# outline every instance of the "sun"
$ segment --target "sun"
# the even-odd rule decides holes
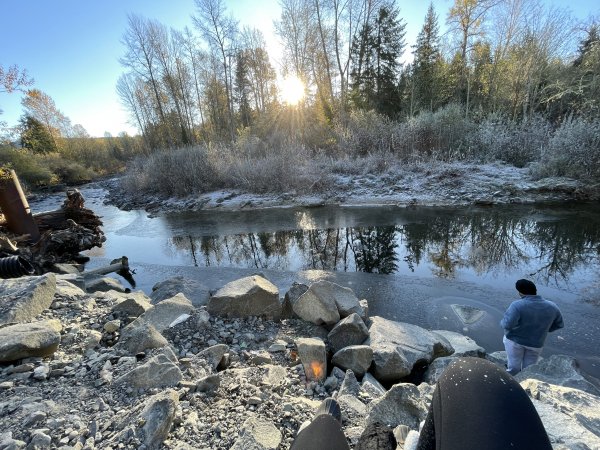
[[[285,77],[280,86],[281,93],[283,101],[289,105],[293,106],[298,104],[305,96],[305,87],[303,82],[296,76],[292,75]]]

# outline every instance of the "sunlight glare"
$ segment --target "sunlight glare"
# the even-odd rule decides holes
[[[304,97],[305,91],[305,87],[303,82],[296,76],[290,75],[283,80],[281,84],[281,94],[284,102],[292,106],[297,105]]]

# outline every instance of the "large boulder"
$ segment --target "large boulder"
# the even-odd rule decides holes
[[[0,280],[0,325],[11,323],[22,323],[31,321],[42,312],[49,308],[53,301],[56,290],[56,277],[52,272],[41,276],[23,277],[15,279]]]
[[[529,379],[521,382],[521,385],[530,396],[549,436],[552,443],[560,443],[568,448],[574,449],[593,448],[600,448],[600,397],[585,392],[577,389],[549,384],[538,380]]]
[[[407,383],[394,384],[382,397],[372,401],[369,405],[369,411],[366,421],[366,425],[379,423],[393,428],[401,424],[407,425],[409,428],[418,429],[420,421],[424,420],[427,414],[427,406],[420,394],[419,390],[415,385]]]
[[[335,299],[329,296],[321,296],[312,286],[293,303],[292,307],[294,313],[303,320],[319,325],[334,325],[341,319]]]
[[[128,317],[137,317],[143,314],[147,311],[152,308],[152,305],[149,298],[141,291],[136,291],[128,293],[120,293],[113,291],[109,291],[109,294],[116,300],[116,304],[112,308],[112,312],[124,315]]]
[[[279,295],[277,287],[261,276],[255,275],[233,281],[227,284],[213,295],[208,302],[207,309],[210,314],[219,316],[234,317],[265,316],[272,319],[277,320],[281,317],[281,311],[282,307],[279,299]]]
[[[347,346],[358,345],[362,344],[369,336],[369,332],[362,318],[358,314],[353,313],[336,324],[332,330],[328,333],[328,341],[333,352],[337,352]]]
[[[332,360],[332,364],[341,368],[344,370],[351,370],[356,376],[361,377],[368,371],[373,359],[373,352],[370,346],[362,345],[354,345],[352,346],[345,347],[334,354]]]
[[[327,372],[327,367],[326,348],[325,344],[322,340],[315,338],[301,338],[297,340],[298,356],[303,365],[306,377],[309,380],[322,381],[326,378]]]
[[[118,344],[113,348],[123,353],[134,355],[155,348],[161,348],[168,345],[168,341],[156,329],[153,325],[143,321],[139,321],[137,320],[131,323],[121,330],[121,334]]]
[[[176,416],[179,399],[179,394],[175,391],[170,389],[166,391],[156,394],[151,397],[114,425],[116,429],[121,430],[114,438],[110,440],[112,447],[119,447],[119,443],[126,444],[134,437],[149,450],[158,450],[162,445],[169,433]]]
[[[249,417],[244,423],[241,428],[239,436],[231,448],[231,450],[274,450],[278,449],[281,443],[282,439],[281,433],[275,425],[271,421],[257,417]]]
[[[170,324],[184,314],[191,314],[195,309],[191,302],[182,294],[178,294],[169,299],[164,300],[145,311],[142,315],[137,318],[134,322],[145,322],[151,324],[157,331],[161,332],[168,328]]]
[[[177,276],[155,284],[152,288],[152,292],[150,296],[152,304],[156,304],[166,299],[171,298],[180,293],[190,300],[195,307],[206,305],[210,297],[209,289],[203,284],[197,281],[184,278],[183,276]]]
[[[577,363],[575,359],[569,356],[563,355],[554,355],[540,360],[535,364],[528,367],[518,373],[515,377],[519,382],[531,378],[560,386],[570,387],[576,389],[582,390],[594,395],[600,396],[600,389],[585,378],[578,369]]]
[[[482,358],[485,357],[486,353],[485,349],[477,344],[476,341],[471,338],[460,333],[446,330],[433,330],[432,333],[440,336],[448,341],[454,349],[453,357],[478,357]]]
[[[121,385],[125,385],[129,387],[147,389],[176,386],[183,377],[178,365],[166,353],[161,353],[149,359],[149,360],[145,363],[116,379],[114,384]]]
[[[376,378],[383,382],[396,382],[409,374],[417,363],[428,363],[437,357],[450,355],[455,351],[447,340],[424,329],[415,325],[388,320],[378,316],[372,316],[369,330],[370,336],[364,345],[370,345],[373,349],[374,371]]]
[[[98,292],[107,292],[113,290],[122,293],[128,292],[126,288],[117,280],[113,278],[109,277],[96,277],[94,278],[85,278],[85,284],[87,293]]]
[[[282,309],[282,318],[285,319],[296,317],[296,316],[293,310],[293,306],[300,296],[304,294],[308,289],[309,287],[305,284],[294,282],[291,288],[285,293]]]
[[[358,314],[361,318],[366,319],[365,312],[354,292],[350,289],[328,281],[323,280],[312,284],[307,292],[313,300],[320,304],[326,305],[330,305],[332,301],[334,302],[340,318],[344,318],[354,313]],[[336,322],[323,322],[329,325]],[[299,315],[296,309],[296,305],[294,305],[294,311]],[[302,303],[306,303],[306,298]],[[302,300],[303,295],[298,301]],[[314,323],[321,324],[316,322]]]
[[[37,322],[7,326],[0,329],[0,362],[9,362],[24,358],[46,356],[53,354],[57,349],[61,339],[60,333],[62,329],[61,323],[56,320],[47,320]]]

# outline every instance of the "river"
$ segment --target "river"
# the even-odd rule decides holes
[[[227,282],[252,273],[260,272],[277,285],[282,295],[294,281],[309,283],[319,279],[327,279],[352,288],[358,296],[369,300],[370,314],[417,324],[426,328],[459,331],[473,338],[489,352],[502,349],[502,333],[498,324],[506,307],[517,297],[514,285],[516,279],[526,277],[535,281],[540,294],[558,304],[563,312],[566,327],[548,337],[544,355],[560,353],[576,357],[582,368],[595,377],[600,377],[600,352],[596,349],[600,338],[600,209],[598,204],[554,204],[448,208],[405,207],[345,207],[283,208],[256,210],[183,212],[152,217],[142,210],[124,211],[103,203],[106,193],[102,188],[86,187],[81,189],[87,205],[102,217],[107,240],[103,248],[89,251],[91,269],[123,255],[128,256],[138,287],[149,293],[154,283],[176,275],[182,275],[201,281],[211,289],[217,289]],[[464,323],[454,312],[452,304],[469,305],[485,312],[476,323]],[[33,213],[59,207],[64,194],[47,196],[30,202]]]

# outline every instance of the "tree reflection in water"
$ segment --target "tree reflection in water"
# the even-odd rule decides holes
[[[171,241],[176,250],[190,253],[192,263],[197,266],[238,267],[283,270],[319,269],[337,271],[357,271],[387,274],[407,270],[413,271],[420,265],[428,266],[435,276],[448,278],[453,277],[459,268],[467,268],[478,274],[512,271],[516,270],[546,282],[567,283],[574,270],[600,264],[600,217],[592,213],[585,217],[547,213],[534,208],[524,211],[493,209],[429,210],[422,218],[416,213],[399,225],[320,228],[239,234],[224,236],[176,236]]]

